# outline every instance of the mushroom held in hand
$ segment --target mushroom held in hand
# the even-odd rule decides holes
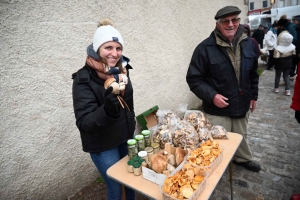
[[[125,82],[117,83],[115,78],[109,78],[105,81],[104,86],[106,90],[107,88],[111,87],[113,88],[112,93],[115,94],[119,94],[121,90],[124,90],[125,88],[125,83],[123,83]]]

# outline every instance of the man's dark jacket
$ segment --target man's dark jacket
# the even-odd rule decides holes
[[[228,116],[234,118],[244,118],[250,107],[250,100],[257,100],[258,96],[258,78],[257,69],[258,65],[255,51],[255,47],[249,36],[240,42],[241,52],[241,61],[240,86],[239,84],[232,64],[225,47],[220,46],[216,43],[217,42],[213,31],[211,35],[197,46],[193,54],[187,74],[186,79],[191,91],[199,98],[203,100],[203,111],[209,114],[220,116]],[[216,94],[220,94],[228,98],[227,102],[229,105],[224,108],[219,108],[212,103],[213,99]]]
[[[111,112],[108,116],[104,109],[105,99],[105,95],[104,80],[100,79],[94,69],[86,65],[77,72],[73,74],[73,102],[76,124],[80,132],[84,152],[101,152],[115,147],[125,142],[133,136],[135,125],[135,116],[133,104],[133,89],[128,73],[128,81],[123,99],[125,100],[131,110],[129,112],[126,106],[124,110],[121,106],[119,113],[114,115]],[[132,68],[128,64],[127,69]]]

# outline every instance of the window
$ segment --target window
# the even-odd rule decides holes
[[[250,5],[250,10],[254,10],[254,2],[251,2]]]
[[[291,6],[297,5],[297,0],[291,0]]]
[[[262,1],[262,7],[264,8],[268,7],[268,5],[267,1]]]
[[[279,3],[278,6],[279,8],[284,7],[285,7],[285,1],[283,0],[281,0],[277,3]]]

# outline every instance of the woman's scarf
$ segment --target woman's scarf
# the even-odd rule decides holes
[[[270,29],[273,33],[277,35],[277,30],[272,27],[270,27]]]
[[[123,75],[127,76],[127,71],[125,67],[121,67],[122,69],[122,71],[120,71],[118,67],[111,67],[107,65],[100,61],[96,60],[89,56],[87,56],[86,61],[89,66],[95,70],[100,79],[104,80],[104,81],[108,79],[109,78],[115,78],[117,83],[122,82],[123,80]],[[121,93],[122,96],[124,96],[125,90],[122,90]]]
[[[111,67],[107,65],[100,61],[96,60],[89,56],[87,56],[86,61],[88,65],[96,71],[100,79],[106,80],[109,78],[115,78],[118,83],[120,79],[122,82],[122,76],[119,74],[122,74],[127,75],[127,71],[125,67],[123,68],[122,66],[122,71],[117,67]]]

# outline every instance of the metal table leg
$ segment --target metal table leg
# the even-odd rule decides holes
[[[230,182],[231,196],[231,200],[233,200],[233,192],[232,177],[232,162],[231,160],[229,164],[229,168]]]

